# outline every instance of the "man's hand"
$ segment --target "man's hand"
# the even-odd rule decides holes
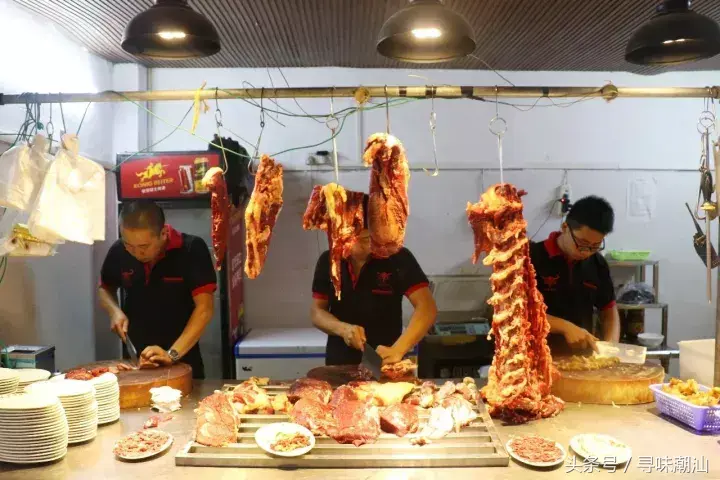
[[[160,366],[167,366],[172,365],[173,361],[165,350],[158,346],[150,346],[145,348],[141,354],[140,364],[140,368],[154,368]]]
[[[362,351],[367,341],[365,331],[363,327],[355,325],[350,324],[346,324],[346,327],[342,337],[345,342],[348,346],[356,349]]]
[[[394,364],[399,362],[403,360],[404,354],[398,351],[391,347],[381,345],[377,347],[376,351],[383,360],[383,365]]]
[[[595,343],[598,339],[586,330],[567,321],[567,325],[563,328],[563,334],[569,346],[576,349],[584,349],[589,348],[597,352],[597,347]]]
[[[125,340],[128,329],[129,323],[128,317],[119,309],[111,318],[111,330],[117,334],[124,342]]]

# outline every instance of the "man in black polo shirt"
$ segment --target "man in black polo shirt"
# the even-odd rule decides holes
[[[567,346],[576,349],[596,349],[595,343],[598,339],[593,333],[593,314],[596,309],[599,313],[602,340],[619,342],[620,324],[613,286],[607,262],[599,252],[604,249],[605,236],[613,230],[614,213],[610,204],[602,198],[591,196],[578,200],[572,207],[561,227],[561,231],[552,233],[544,242],[532,243],[530,249],[531,260],[535,268],[538,287],[544,297],[551,330],[549,341],[552,349],[557,350]]]
[[[342,262],[341,277],[342,292],[340,301],[335,295],[330,276],[329,251],[322,253],[317,262],[312,288],[313,294],[311,317],[314,325],[329,335],[326,350],[326,365],[359,364],[362,358],[362,350],[368,346],[376,349],[385,364],[397,363],[422,339],[435,321],[437,307],[430,291],[427,278],[411,252],[405,248],[386,259],[375,258],[370,255],[370,240],[366,217],[365,224],[366,228],[355,243],[350,256]],[[404,295],[409,299],[414,309],[408,328],[402,332],[402,300]]]
[[[213,313],[213,293],[216,288],[216,275],[207,245],[201,238],[181,233],[166,225],[164,213],[160,207],[150,201],[136,201],[123,206],[120,221],[121,239],[115,242],[108,253],[101,270],[100,305],[111,317],[111,329],[123,339],[128,334],[141,355],[141,367],[155,367],[171,364],[180,360],[191,365],[194,378],[204,378],[204,368],[198,342]],[[120,287],[124,296],[123,310],[117,303],[117,292]]]

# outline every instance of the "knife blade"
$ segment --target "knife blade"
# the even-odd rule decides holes
[[[139,363],[137,351],[129,336],[126,333],[125,338],[125,342],[129,356],[130,356],[131,360],[136,366],[140,364]]]
[[[366,344],[363,350],[362,360],[361,364],[369,370],[375,379],[380,379],[382,375],[381,369],[383,360],[380,356],[370,345]]]
[[[621,363],[640,364],[644,364],[646,358],[647,348],[642,346],[633,345],[600,341],[596,341],[596,345],[598,349],[598,354],[602,356],[617,357],[619,358]]]

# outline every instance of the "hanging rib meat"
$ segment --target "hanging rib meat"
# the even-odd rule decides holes
[[[330,274],[337,299],[341,298],[341,261],[350,255],[352,246],[363,229],[364,217],[363,200],[364,194],[360,192],[348,191],[333,182],[326,185],[314,187],[306,210],[303,217],[303,226],[305,230],[319,229],[327,232],[330,255]]]
[[[558,398],[550,395],[552,361],[546,338],[550,329],[542,296],[537,289],[535,270],[529,258],[529,241],[526,234],[526,223],[522,214],[523,206],[520,197],[526,193],[509,184],[497,184],[486,191],[477,204],[468,204],[466,211],[475,239],[474,264],[482,253],[486,253],[483,264],[492,266],[493,272],[490,277],[493,294],[488,303],[494,307],[492,333],[495,338],[495,353],[489,374],[488,385],[482,389],[482,394],[490,406],[490,414],[512,423],[522,423],[535,419],[554,416],[562,410],[564,403]]]
[[[409,214],[408,183],[410,174],[403,146],[397,138],[389,134],[377,133],[369,137],[363,157],[365,165],[372,166],[368,211],[368,216],[371,241],[371,252],[375,257],[386,258],[398,252],[403,245],[407,220]]]
[[[247,252],[245,266],[245,272],[249,278],[255,278],[260,274],[266,259],[273,229],[283,205],[283,166],[266,155],[262,155],[255,178],[255,186],[245,212],[246,238],[246,246]]]
[[[211,167],[207,172],[201,181],[211,193],[211,204],[212,220],[211,235],[216,269],[220,270],[224,259],[227,245],[230,209],[225,178],[222,169],[215,167]]]

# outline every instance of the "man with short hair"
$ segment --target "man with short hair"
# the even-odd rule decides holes
[[[618,342],[620,334],[619,314],[616,306],[614,289],[607,262],[599,252],[605,248],[605,237],[613,230],[614,214],[612,207],[606,200],[595,196],[588,196],[574,203],[559,231],[553,233],[543,242],[532,243],[530,249],[531,260],[535,268],[538,288],[544,297],[551,329],[550,344],[558,345],[558,337],[564,337],[565,343],[574,349],[596,349],[595,343],[598,339],[593,333],[593,313],[598,311],[601,327],[600,335],[604,341]]]
[[[216,289],[216,275],[207,245],[201,238],[179,232],[166,224],[163,210],[152,201],[136,201],[124,205],[120,218],[121,239],[115,242],[110,249],[102,266],[98,302],[111,318],[111,329],[124,340],[128,334],[140,353],[140,366],[150,368],[170,365],[180,360],[192,366],[194,378],[204,378],[204,368],[198,342],[213,314],[213,293]],[[124,296],[123,309],[118,305],[117,292],[120,287]]]
[[[328,250],[321,254],[317,262],[312,287],[311,319],[315,327],[328,334],[326,350],[326,365],[360,364],[364,348],[374,348],[386,364],[398,363],[424,337],[435,321],[437,308],[429,287],[428,279],[413,255],[408,249],[402,248],[395,254],[387,258],[375,258],[370,253],[370,236],[365,215],[364,228],[354,243],[350,255],[341,263],[341,300],[336,297],[330,275],[330,259]],[[402,316],[402,298],[407,296],[414,309],[408,328],[403,333]],[[368,195],[364,195],[364,211],[367,212]]]

